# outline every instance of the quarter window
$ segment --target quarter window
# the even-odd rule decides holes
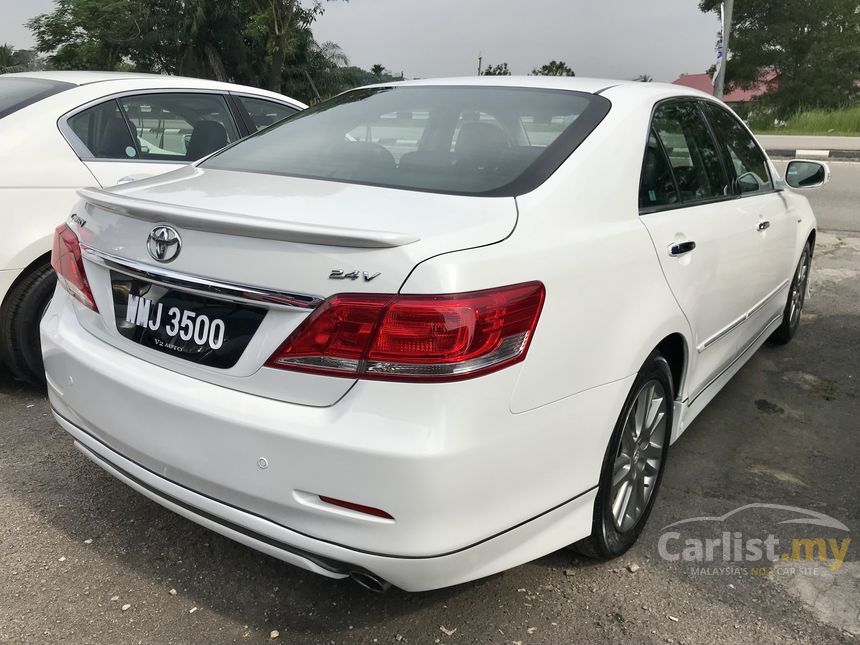
[[[257,131],[274,124],[295,113],[297,110],[288,106],[271,101],[261,99],[242,96],[236,96],[238,100],[249,116]]]
[[[120,98],[119,102],[136,133],[140,158],[178,162],[195,161],[239,139],[236,127],[223,96],[211,94],[191,93],[166,94],[150,94]]]
[[[679,198],[677,188],[674,181],[671,168],[655,132],[652,130],[649,137],[644,160],[640,184],[639,207],[643,209],[679,203]]]
[[[68,125],[87,150],[91,158],[100,159],[135,159],[138,155],[138,149],[133,140],[128,124],[122,114],[116,101],[111,100],[85,110],[69,118]]]
[[[712,103],[707,103],[708,115],[715,133],[723,148],[724,156],[731,161],[739,191],[744,194],[761,192],[771,190],[773,186],[770,179],[765,156],[753,138],[737,119],[726,110]]]
[[[728,183],[718,151],[697,104],[691,101],[667,103],[661,106],[656,110],[653,121],[653,128],[667,153],[679,194],[682,203],[692,203],[717,199],[730,194]]]

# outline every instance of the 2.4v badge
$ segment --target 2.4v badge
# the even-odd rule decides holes
[[[151,257],[157,261],[163,263],[169,263],[176,259],[181,249],[181,239],[177,231],[169,226],[161,225],[154,228],[149,234],[147,241],[147,249]]]

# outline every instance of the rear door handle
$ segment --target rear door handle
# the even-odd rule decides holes
[[[692,241],[685,241],[683,242],[673,243],[668,248],[669,255],[672,257],[676,257],[684,255],[692,251],[696,248],[696,242]]]
[[[770,222],[766,220],[763,220],[758,223],[757,227],[757,231],[762,232],[760,231],[764,231],[770,227]]]

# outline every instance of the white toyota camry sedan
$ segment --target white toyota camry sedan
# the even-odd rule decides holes
[[[182,170],[109,190],[86,189],[67,222],[56,230],[52,260],[60,282],[40,328],[53,414],[83,454],[133,489],[197,523],[290,563],[332,578],[351,577],[370,589],[428,590],[487,576],[572,544],[597,558],[621,555],[638,537],[655,501],[671,444],[765,340],[787,343],[798,329],[815,241],[816,219],[799,190],[824,184],[829,170],[821,163],[795,160],[781,178],[743,123],[725,105],[702,93],[676,86],[583,79],[494,78],[411,82],[358,89],[316,106]]]
[[[189,78],[129,73],[53,71],[1,75],[0,80],[0,213],[4,234],[0,241],[0,361],[18,378],[36,383],[44,379],[39,340],[38,322],[54,291],[55,279],[49,263],[54,230],[77,200],[76,190],[95,184],[107,187],[180,168],[305,107],[302,103],[275,93],[243,86]]]

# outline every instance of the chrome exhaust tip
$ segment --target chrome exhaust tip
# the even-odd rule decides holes
[[[363,571],[350,571],[349,575],[351,579],[364,588],[374,593],[383,594],[391,587],[391,583],[369,572]]]

